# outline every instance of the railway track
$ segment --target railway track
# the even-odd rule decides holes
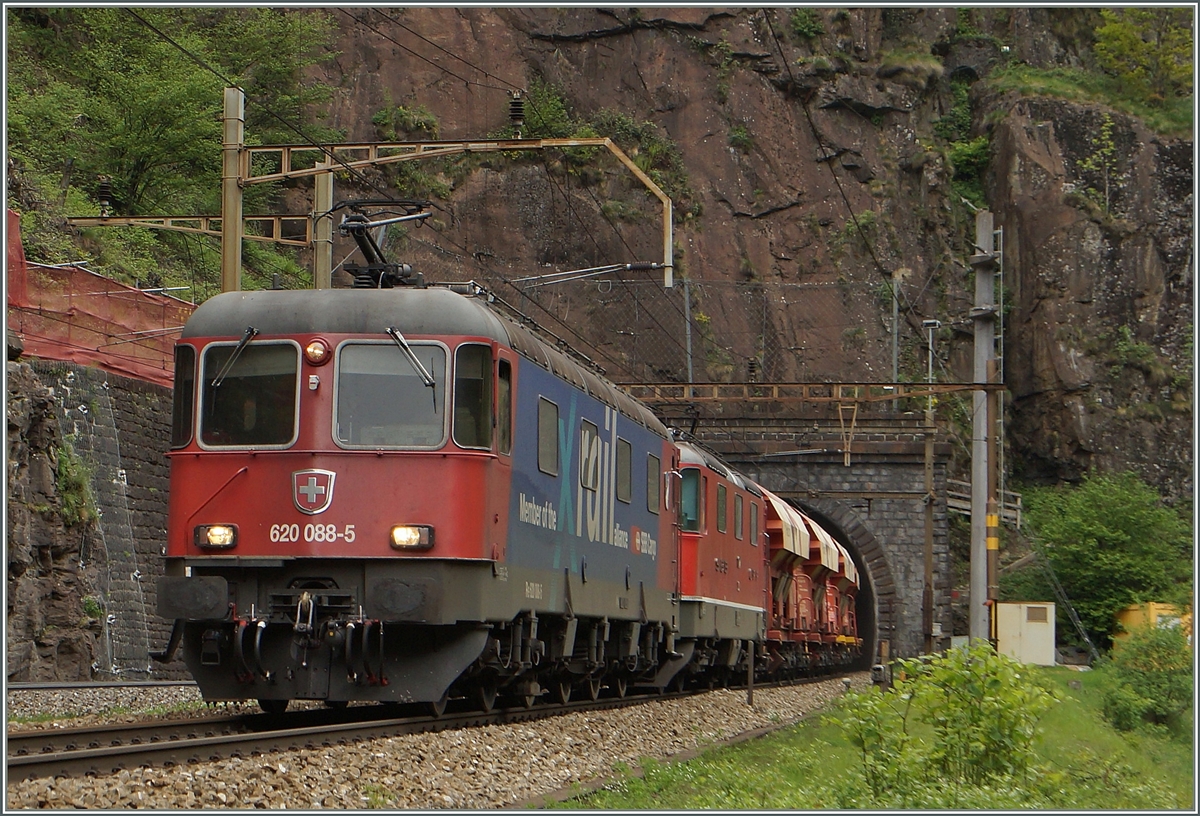
[[[113,773],[140,766],[176,766],[292,749],[311,749],[408,734],[537,720],[569,712],[620,708],[654,699],[672,699],[692,692],[678,692],[647,697],[634,696],[533,707],[497,708],[491,712],[447,710],[441,717],[409,714],[402,706],[367,705],[338,710],[314,710],[293,712],[282,715],[250,714],[143,723],[20,732],[8,734],[7,763],[9,779],[19,779]]]

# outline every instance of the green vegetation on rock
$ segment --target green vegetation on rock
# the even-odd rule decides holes
[[[254,8],[79,8],[7,8],[8,61],[7,130],[10,165],[10,205],[21,212],[27,254],[32,261],[56,263],[86,259],[93,270],[131,284],[138,279],[160,285],[189,285],[198,300],[219,280],[219,256],[204,246],[208,241],[179,233],[101,228],[86,230],[81,246],[63,235],[63,217],[99,215],[101,178],[112,187],[112,215],[219,214],[223,86],[236,82],[246,91],[246,139],[258,143],[336,140],[339,135],[314,123],[313,106],[329,97],[329,89],[305,79],[305,68],[332,56],[333,20],[323,11]],[[288,251],[267,245],[246,255],[247,289],[268,285],[274,272],[292,276],[296,270]],[[254,185],[246,189],[245,212],[266,213],[283,191],[279,185]]]

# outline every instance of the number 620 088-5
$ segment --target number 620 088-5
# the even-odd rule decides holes
[[[356,538],[355,524],[348,524],[339,530],[336,524],[319,524],[309,523],[302,526],[298,524],[274,524],[270,526],[269,537],[271,542],[293,543],[301,540],[301,535],[305,543],[344,541],[351,544]]]

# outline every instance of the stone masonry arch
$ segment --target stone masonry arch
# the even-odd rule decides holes
[[[925,452],[923,442],[857,443],[848,465],[843,451],[831,448],[809,451],[788,461],[723,450],[722,455],[738,470],[801,509],[846,547],[863,577],[856,610],[864,651],[864,663],[874,664],[880,657],[880,643],[886,641],[889,658],[910,657],[924,653],[926,641],[923,607],[925,564]],[[948,446],[936,443],[933,472],[933,597],[933,648],[948,648],[952,627],[950,590],[952,585],[945,490]]]

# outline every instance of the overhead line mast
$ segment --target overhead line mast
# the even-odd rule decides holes
[[[346,170],[468,153],[539,150],[554,148],[603,147],[615,156],[662,204],[663,262],[664,288],[673,288],[673,212],[671,198],[609,138],[533,139],[497,139],[407,142],[371,142],[316,145],[275,145],[246,147],[244,137],[244,92],[239,88],[225,88],[222,158],[222,209],[220,233],[207,228],[209,216],[142,217],[67,219],[79,227],[115,224],[220,235],[222,246],[222,291],[241,289],[241,241],[247,237],[242,209],[244,186],[312,176],[315,180],[314,209],[306,218],[311,220],[308,245],[314,247],[317,256],[314,273],[315,288],[329,288],[332,263],[332,174],[337,168]],[[277,156],[276,171],[253,174],[254,158],[266,155]],[[174,222],[203,221],[205,228],[178,225]],[[309,166],[293,169],[296,162],[308,164],[308,156],[320,157]],[[281,216],[286,220],[301,216]]]

